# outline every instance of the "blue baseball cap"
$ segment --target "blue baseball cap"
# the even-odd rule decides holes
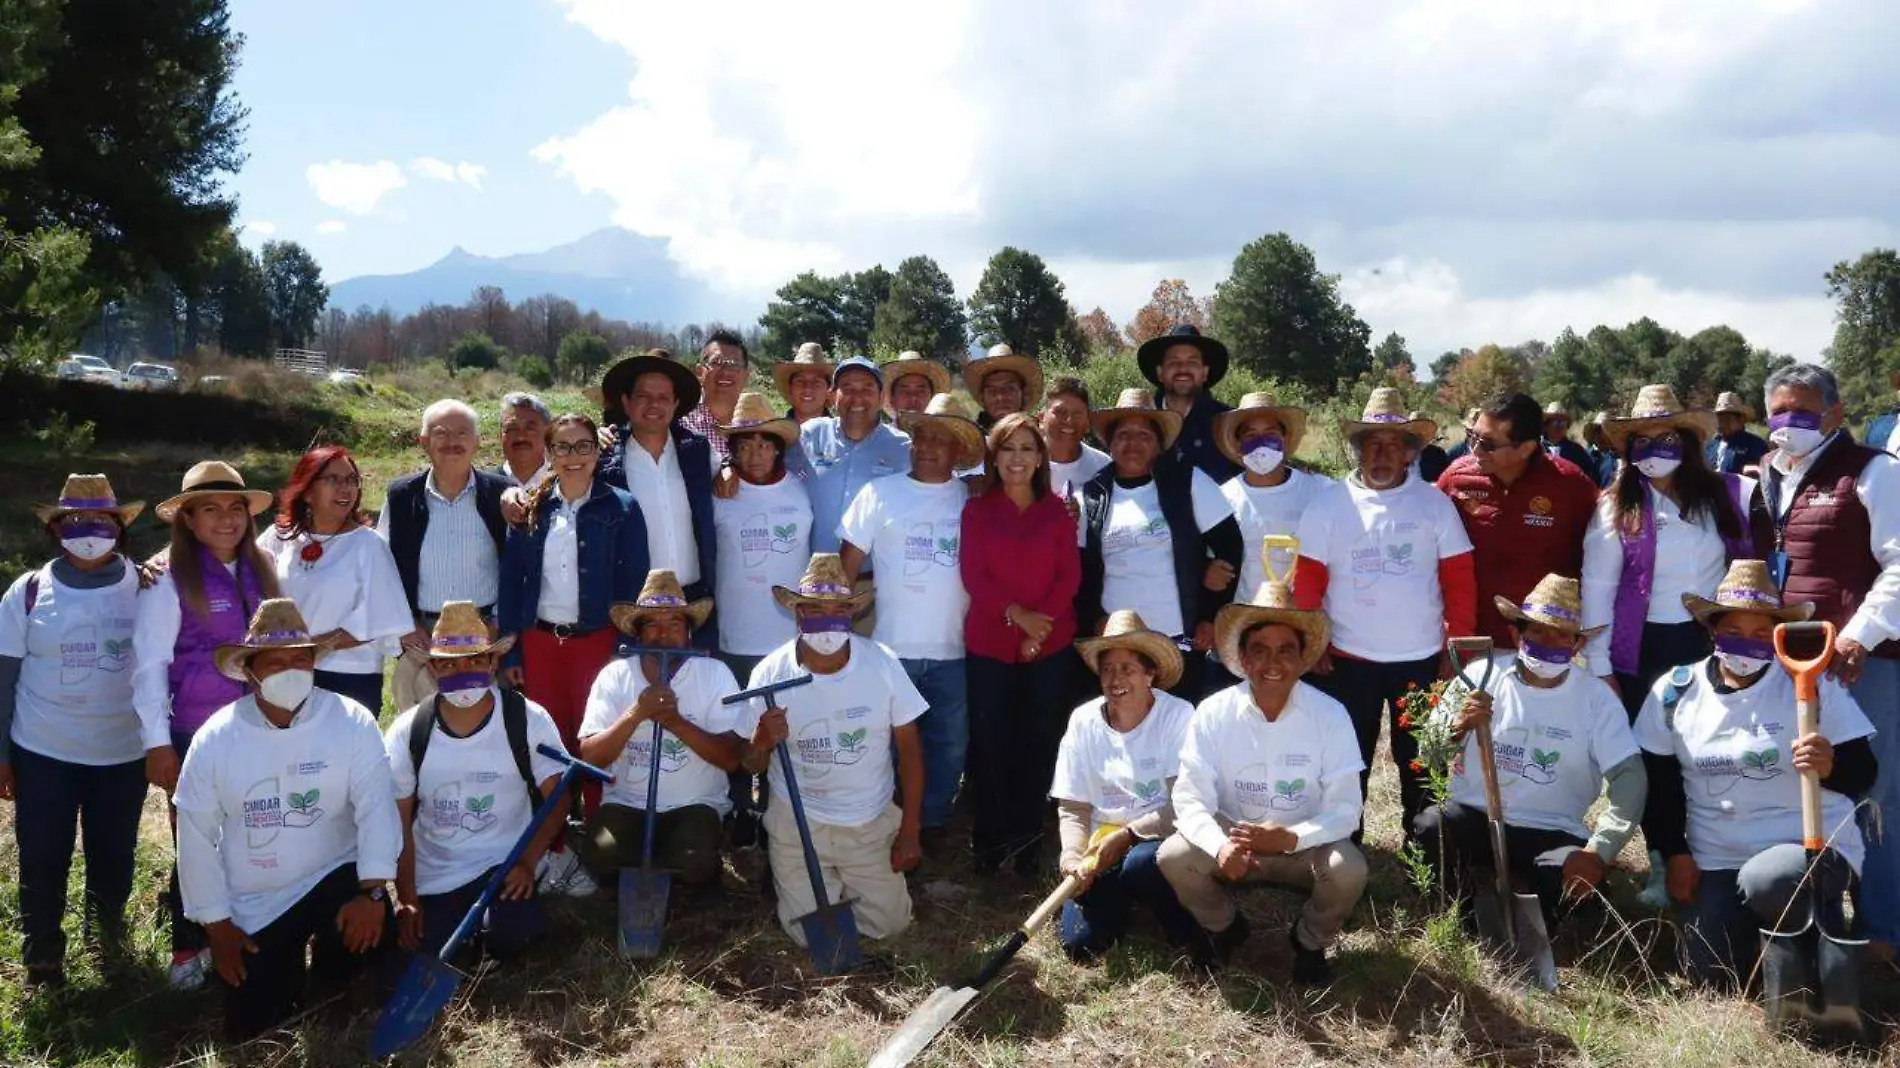
[[[836,388],[837,384],[844,373],[853,370],[859,370],[869,373],[882,388],[883,382],[883,374],[881,368],[873,361],[861,356],[853,356],[838,363],[832,372],[831,379],[832,387]]]

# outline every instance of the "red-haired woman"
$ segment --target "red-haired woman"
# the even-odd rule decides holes
[[[318,658],[314,685],[359,702],[375,718],[382,710],[384,639],[396,639],[413,628],[402,583],[388,544],[379,537],[362,510],[362,476],[350,452],[338,444],[313,449],[299,460],[279,496],[275,527],[260,534],[256,544],[269,560],[284,595],[294,599],[313,634],[335,639],[336,647]]]

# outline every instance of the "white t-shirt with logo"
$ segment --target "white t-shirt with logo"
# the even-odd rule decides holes
[[[839,538],[865,551],[876,590],[875,638],[904,659],[954,660],[965,657],[964,623],[970,601],[960,571],[961,525],[969,489],[955,478],[940,484],[921,483],[906,474],[875,479],[861,489],[839,522]]]
[[[1662,698],[1670,677],[1659,680],[1645,701],[1635,725],[1635,738],[1646,752],[1678,758],[1683,775],[1689,848],[1698,866],[1707,870],[1737,870],[1753,856],[1772,845],[1802,842],[1800,776],[1791,763],[1798,725],[1793,678],[1772,665],[1752,687],[1731,693],[1718,693],[1709,678],[1710,660],[1695,664],[1691,683],[1681,691],[1670,726],[1665,725]],[[1819,733],[1836,745],[1876,733],[1850,692],[1828,676],[1821,679]],[[1854,818],[1854,800],[1823,788],[1822,831],[1832,846],[1859,872],[1865,848]]]
[[[339,866],[354,862],[361,881],[394,879],[403,841],[388,758],[375,718],[353,701],[318,688],[285,729],[268,724],[250,695],[220,709],[200,728],[183,763],[174,800],[179,813],[179,871],[186,916],[201,924],[229,918],[243,931],[253,934],[275,920]]]
[[[660,813],[698,804],[712,808],[723,818],[731,809],[728,773],[712,765],[676,735],[661,732],[660,783],[655,806]],[[688,722],[711,734],[736,733],[743,715],[738,706],[725,706],[720,699],[741,689],[727,665],[715,659],[701,656],[679,662],[672,681],[680,713]],[[638,656],[611,661],[593,681],[579,734],[582,739],[609,731],[649,687]],[[609,769],[616,781],[604,787],[603,801],[643,811],[647,808],[648,779],[652,763],[653,723],[640,723]]]
[[[21,658],[10,740],[38,755],[74,764],[103,766],[142,760],[145,749],[133,700],[134,644],[138,574],[128,561],[120,582],[94,589],[75,589],[56,581],[52,565],[19,577],[0,599],[0,655]],[[32,617],[26,615],[26,588],[30,580],[38,582]]]
[[[1296,468],[1288,468],[1288,480],[1276,486],[1259,487],[1248,484],[1244,475],[1236,476],[1221,486],[1221,492],[1228,502],[1240,528],[1245,552],[1235,596],[1236,602],[1251,602],[1266,578],[1263,556],[1263,539],[1270,535],[1297,535],[1301,518],[1314,493],[1334,483],[1332,479]],[[1272,563],[1277,573],[1291,579],[1296,561],[1294,554],[1276,549]]]
[[[1123,609],[1135,609],[1152,630],[1171,636],[1183,636],[1186,629],[1175,572],[1171,531],[1164,516],[1154,480],[1133,489],[1112,485],[1107,515],[1101,534],[1104,575],[1101,609],[1105,615]],[[1231,507],[1218,484],[1197,468],[1191,469],[1191,495],[1194,519],[1203,534],[1232,515]]]
[[[1055,800],[1087,803],[1092,809],[1092,830],[1104,824],[1124,826],[1169,804],[1168,783],[1178,772],[1180,754],[1194,706],[1164,691],[1154,690],[1154,706],[1134,730],[1123,734],[1106,722],[1105,698],[1097,697],[1074,710],[1059,748],[1050,795]]]
[[[848,641],[851,652],[845,667],[832,675],[812,675],[813,682],[777,693],[777,704],[786,710],[789,733],[787,740],[804,808],[810,820],[832,826],[857,827],[877,819],[891,805],[895,784],[893,734],[896,728],[914,722],[928,707],[896,657],[876,642],[853,634]],[[747,689],[809,673],[796,659],[797,643],[789,643],[759,662],[747,684]],[[738,733],[750,738],[766,709],[762,698],[746,704]],[[788,796],[780,757],[773,753],[768,777],[775,805]]]
[[[316,663],[319,670],[367,675],[382,672],[385,651],[400,652],[394,640],[415,628],[400,576],[388,544],[370,527],[362,526],[334,536],[315,538],[308,534],[286,541],[273,529],[264,529],[255,542],[275,571],[282,594],[295,600],[311,633],[322,634],[340,628],[365,644],[324,654]],[[323,552],[315,561],[305,561],[301,554],[311,544],[320,544]]]
[[[1111,463],[1111,457],[1106,453],[1083,442],[1076,460],[1065,462],[1050,460],[1050,484],[1052,492],[1063,495],[1066,486],[1069,497],[1079,499],[1083,486]]]
[[[773,586],[795,587],[807,567],[812,551],[812,509],[805,483],[788,475],[770,486],[741,482],[733,500],[714,499],[714,516],[717,556],[714,596],[718,608],[719,648],[726,653],[744,656],[762,656],[796,636],[796,619],[772,597]]]
[[[494,709],[477,731],[463,738],[444,732],[440,721],[426,748],[420,778],[411,762],[409,740],[416,709],[405,710],[383,736],[397,799],[415,798],[414,828],[416,891],[422,895],[440,894],[462,887],[503,862],[534,816],[526,787],[509,746],[501,708],[502,692],[491,686]],[[529,766],[537,784],[562,774],[564,765],[537,752],[542,743],[563,750],[560,733],[543,707],[529,700],[526,705]]]
[[[1444,600],[1437,569],[1441,560],[1471,552],[1472,545],[1454,504],[1434,486],[1409,477],[1396,488],[1375,492],[1351,477],[1316,492],[1299,522],[1300,553],[1329,569],[1324,608],[1333,625],[1332,645],[1350,656],[1376,662],[1415,661],[1440,654],[1444,639]]]
[[[1583,819],[1601,793],[1606,771],[1639,753],[1626,712],[1616,694],[1589,673],[1573,667],[1554,689],[1536,689],[1525,683],[1515,667],[1514,653],[1495,657],[1492,677],[1486,688],[1493,697],[1492,730],[1496,771],[1506,822],[1514,826],[1564,832],[1587,840],[1591,835]],[[1462,757],[1455,762],[1451,782],[1452,800],[1488,812],[1475,731],[1468,735]],[[1477,669],[1467,669],[1474,682]]]

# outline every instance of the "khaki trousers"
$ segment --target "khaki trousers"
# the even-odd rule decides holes
[[[860,934],[869,938],[887,938],[908,928],[912,918],[912,906],[904,874],[891,870],[890,851],[901,822],[901,809],[891,804],[884,813],[861,827],[841,827],[808,820],[827,895],[832,902],[849,902]],[[776,892],[778,919],[789,936],[803,948],[807,942],[798,920],[816,909],[795,820],[788,799],[774,795],[763,817]]]
[[[1218,933],[1233,923],[1236,911],[1230,887],[1254,883],[1272,883],[1310,892],[1294,929],[1304,946],[1322,950],[1331,946],[1363,893],[1369,872],[1363,855],[1349,839],[1318,845],[1292,854],[1254,857],[1251,871],[1240,880],[1230,881],[1220,875],[1214,858],[1176,832],[1163,843],[1158,854],[1158,865],[1179,899],[1205,930]]]
[[[436,696],[437,688],[434,677],[430,673],[426,654],[405,651],[395,662],[392,675],[392,692],[398,714]]]

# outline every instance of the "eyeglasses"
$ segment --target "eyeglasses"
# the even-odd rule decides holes
[[[1512,442],[1501,443],[1492,441],[1481,436],[1474,432],[1467,432],[1465,440],[1468,448],[1473,452],[1488,454],[1514,447],[1518,443]]]
[[[354,474],[347,474],[343,475],[322,475],[312,479],[314,483],[323,485],[333,490],[348,489],[357,489],[361,487],[362,481],[361,476]]]
[[[553,442],[548,447],[548,452],[552,455],[558,457],[579,456],[583,457],[595,455],[598,450],[598,442],[589,440],[584,440],[573,442]]]
[[[707,369],[720,372],[735,371],[743,371],[747,365],[742,361],[725,358],[720,358],[702,361],[701,366]]]
[[[1629,437],[1629,446],[1650,445],[1674,446],[1682,444],[1682,438],[1677,432],[1672,431],[1653,436],[1634,434]]]

